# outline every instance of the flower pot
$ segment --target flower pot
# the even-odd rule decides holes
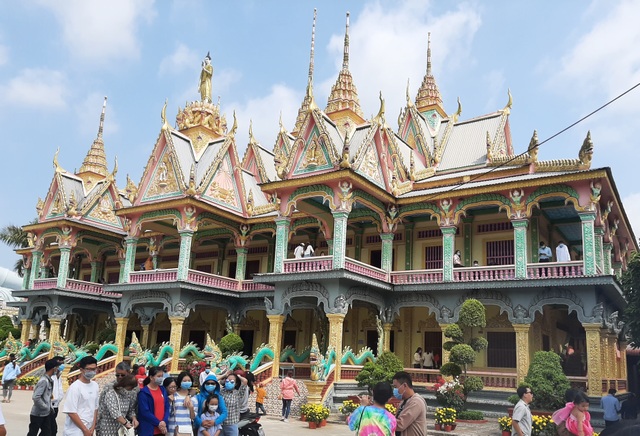
[[[435,423],[435,429],[436,431],[440,431],[441,429],[441,424],[439,423]]]
[[[511,436],[511,431],[509,430],[502,430],[502,436]]]
[[[455,429],[457,425],[458,424],[453,423],[455,424],[451,424],[452,430],[456,430]]]
[[[309,427],[311,429],[316,429],[318,425],[317,424],[317,423],[312,421],[308,421]]]
[[[323,419],[320,423],[319,427],[325,427],[327,424],[327,420],[325,419]]]
[[[452,432],[452,426],[448,424],[444,426],[444,431],[450,432],[451,430]]]
[[[306,421],[306,417],[305,415],[301,415],[300,420],[304,422]]]

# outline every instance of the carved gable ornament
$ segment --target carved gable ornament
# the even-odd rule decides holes
[[[508,318],[508,313],[504,312],[500,314],[487,320],[486,328],[505,329],[511,329],[512,325]]]
[[[300,156],[294,171],[294,175],[305,174],[315,171],[329,169],[333,168],[329,151],[327,147],[326,139],[318,135],[317,129],[314,129],[311,135],[307,141]]]
[[[87,218],[94,221],[116,226],[120,227],[121,225],[114,212],[115,206],[113,200],[107,190],[99,199],[91,209],[87,215]]]
[[[372,142],[367,145],[367,149],[356,171],[380,187],[384,189],[384,180],[378,156],[377,151],[373,142]]]
[[[238,185],[235,179],[231,159],[227,152],[221,161],[213,176],[203,192],[203,197],[216,203],[227,207],[239,212],[242,212],[241,200],[238,191]]]
[[[154,171],[153,175],[142,200],[143,202],[177,195],[181,193],[177,172],[173,162],[165,150]]]

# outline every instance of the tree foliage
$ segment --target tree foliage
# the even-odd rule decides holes
[[[376,362],[366,362],[363,368],[356,377],[359,386],[367,386],[371,391],[377,383],[384,381],[391,382],[395,373],[404,369],[402,362],[394,353],[388,352],[383,352],[376,360]]]
[[[562,369],[560,356],[552,352],[539,351],[535,353],[524,381],[526,385],[530,386],[534,394],[532,409],[549,410],[556,410],[564,405],[564,396],[566,391],[571,387],[568,379]]]
[[[219,347],[224,357],[234,353],[243,351],[244,347],[244,343],[240,336],[234,333],[230,333],[220,339]]]
[[[27,233],[19,226],[10,224],[0,229],[0,241],[13,248],[23,248],[28,247],[29,243],[28,242]],[[21,256],[16,262],[13,269],[22,277],[24,273],[24,264]],[[37,218],[30,222],[30,224],[34,224],[38,222]]]
[[[627,266],[627,270],[623,274],[621,280],[623,288],[623,293],[628,304],[624,311],[624,319],[627,333],[630,339],[630,345],[635,348],[640,348],[640,255],[637,251],[632,256]]]

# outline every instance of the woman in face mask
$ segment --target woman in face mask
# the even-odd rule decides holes
[[[199,394],[191,398],[194,408],[195,413],[194,422],[194,426],[200,428],[200,427],[209,428],[222,424],[227,417],[228,414],[226,404],[224,399],[220,394],[220,386],[216,376],[211,372],[205,379],[201,387]],[[204,408],[206,401],[212,394],[216,394],[219,396],[219,400],[217,412],[220,415],[214,419],[206,420],[202,420],[201,417],[205,410]]]
[[[128,429],[137,427],[138,423],[136,419],[135,400],[136,399],[127,394],[137,386],[137,382],[133,375],[128,374],[123,377],[118,377],[117,381],[112,385],[110,384],[105,387],[99,401],[98,419],[96,429],[97,436],[118,436],[120,427],[124,427]]]
[[[170,405],[167,392],[162,385],[164,378],[164,370],[159,367],[153,367],[149,369],[149,376],[145,381],[145,385],[138,394],[138,411],[137,415],[139,423],[138,432],[138,436],[150,436],[163,434],[167,434],[168,429],[167,426],[170,410]]]
[[[222,434],[225,436],[238,436],[238,428],[237,424],[240,420],[240,407],[246,390],[248,389],[247,384],[248,383],[247,379],[238,374],[235,374],[228,370],[226,374],[221,377],[221,381],[224,381],[224,388],[221,393],[227,407],[228,415],[223,424],[223,430]]]
[[[192,380],[191,375],[187,372],[181,372],[178,376],[176,380],[177,389],[174,394],[173,407],[173,412],[170,418],[169,426],[169,434],[173,435],[173,430],[177,428],[179,434],[185,433],[185,432],[193,427],[193,420],[195,416],[195,412],[193,403],[190,397],[189,392],[192,386]]]

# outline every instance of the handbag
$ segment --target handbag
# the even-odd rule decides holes
[[[178,425],[176,428],[175,432],[175,436],[193,436],[193,431],[191,426],[187,425]]]
[[[120,426],[118,429],[118,436],[135,436],[135,430],[133,427],[129,428],[124,427],[126,426],[121,425]]]

